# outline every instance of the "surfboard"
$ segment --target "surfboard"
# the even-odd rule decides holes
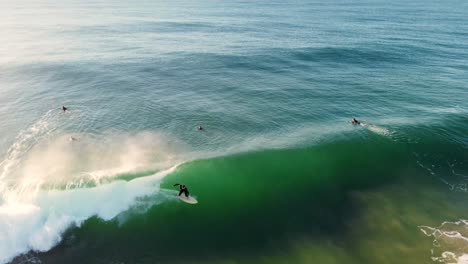
[[[178,198],[182,201],[186,203],[192,204],[196,204],[199,202],[196,199],[191,196],[187,197],[184,196],[186,195],[181,194],[183,195],[179,196],[177,195]]]

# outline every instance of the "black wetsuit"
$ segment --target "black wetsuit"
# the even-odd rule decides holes
[[[188,188],[184,185],[179,185],[180,190],[178,196],[180,196],[183,192],[187,198],[188,196],[189,198],[189,193]]]

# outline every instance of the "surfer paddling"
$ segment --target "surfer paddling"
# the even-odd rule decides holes
[[[182,184],[175,184],[172,186],[176,187],[174,186],[179,186],[180,191],[179,192],[178,196],[181,196],[182,193],[184,193],[186,198],[190,197],[189,196],[189,192],[186,186]]]
[[[351,123],[355,125],[360,125],[361,123],[361,122],[354,118],[352,118]]]

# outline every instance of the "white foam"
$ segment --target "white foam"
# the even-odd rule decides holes
[[[468,254],[464,254],[458,258],[458,260],[457,264],[468,264]]]
[[[61,241],[63,232],[71,226],[79,226],[88,218],[96,216],[104,220],[110,220],[131,207],[139,198],[151,196],[159,191],[159,183],[162,178],[173,171],[177,166],[168,169],[147,177],[138,178],[128,182],[122,181],[116,181],[91,188],[87,188],[67,190],[43,190],[38,192],[34,200],[29,203],[8,203],[0,206],[0,263],[6,263],[16,256],[30,250],[41,251],[47,251]]]
[[[458,221],[444,221],[439,227],[419,226],[420,229],[426,236],[434,238],[433,243],[434,248],[431,251],[433,261],[444,263],[449,263],[468,264],[468,256],[467,252],[468,248],[468,237],[467,233],[468,225],[468,221],[463,219]]]
[[[362,123],[361,126],[365,127],[365,128],[374,133],[383,136],[391,136],[391,133],[389,129],[382,127],[377,125],[369,124]]]

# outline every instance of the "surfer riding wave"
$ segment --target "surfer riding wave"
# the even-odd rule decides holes
[[[181,195],[183,192],[187,198],[189,197],[189,193],[188,189],[185,185],[181,184],[177,184],[179,183],[173,185],[175,188],[175,186],[179,186],[180,191],[179,192],[178,196],[182,196]]]

